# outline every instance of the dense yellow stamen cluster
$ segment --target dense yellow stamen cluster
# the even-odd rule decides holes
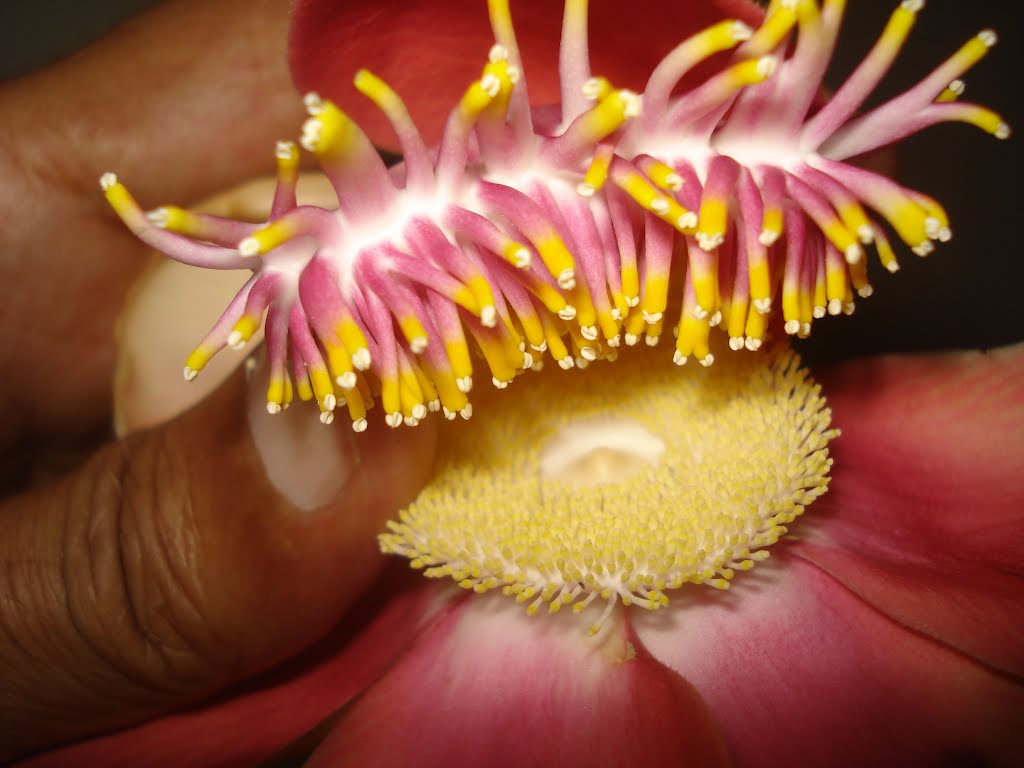
[[[441,444],[436,475],[419,497],[381,537],[382,551],[404,555],[431,577],[448,577],[476,593],[498,588],[535,612],[546,602],[552,613],[570,604],[579,612],[597,598],[607,601],[605,617],[618,601],[654,610],[668,604],[667,591],[691,582],[726,589],[736,571],[752,568],[811,502],[826,491],[830,464],[827,444],[838,433],[829,427],[830,413],[819,390],[788,349],[725,356],[713,369],[681,370],[650,349],[625,350],[622,363],[585,372],[548,370],[531,377],[530,386],[511,387],[498,402],[481,404],[472,425],[452,424]]]

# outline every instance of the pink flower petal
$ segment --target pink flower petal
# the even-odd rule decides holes
[[[311,766],[418,766],[548,766],[679,766],[683,755],[687,765],[708,767],[728,765],[719,735],[694,689],[642,651],[628,660],[628,630],[620,624],[606,629],[610,636],[602,646],[586,636],[587,622],[576,615],[528,618],[521,607],[502,597],[469,597],[429,630],[403,660],[353,704],[311,760]]]
[[[485,0],[447,0],[443,3],[421,0],[385,3],[362,0],[341,3],[334,0],[299,0],[294,10],[290,46],[290,62],[295,82],[301,90],[314,90],[331,99],[355,117],[375,143],[388,147],[396,144],[386,121],[352,85],[352,77],[363,66],[383,78],[402,96],[429,144],[438,141],[443,121],[469,83],[479,77],[493,41]],[[665,3],[660,0],[597,0],[590,3],[592,65],[594,72],[607,77],[621,87],[639,88],[658,61],[684,38],[715,22],[732,17],[756,24],[763,11],[747,0],[704,0],[700,2]],[[562,4],[548,0],[512,3],[512,10],[533,105],[542,105],[558,101],[557,56]]]
[[[421,628],[438,607],[435,590],[416,581],[416,588],[398,591],[382,602],[379,590],[359,608],[354,609],[335,633],[295,662],[220,699],[189,711],[173,714],[127,730],[48,752],[18,764],[22,768],[59,768],[74,766],[162,768],[172,764],[193,768],[237,766],[241,768],[260,763],[295,740],[365,689],[406,651]]]
[[[741,578],[728,593],[699,596],[662,614],[638,617],[636,634],[648,650],[696,687],[717,719],[738,768],[800,767],[805,768],[1014,765],[1022,747],[1021,714],[1024,710],[1024,687],[885,617],[816,567],[784,551],[774,559]]]
[[[822,377],[843,436],[833,444],[836,467],[830,493],[820,501],[811,517],[821,523],[810,527],[794,552],[819,566],[878,610],[901,623],[1009,675],[1024,679],[1024,345],[989,353],[964,353],[916,358],[888,358],[844,364]]]

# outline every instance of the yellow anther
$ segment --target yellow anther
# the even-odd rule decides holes
[[[596,105],[581,116],[574,130],[587,142],[597,142],[612,134],[620,128],[631,118],[639,114],[640,98],[636,93],[626,90],[618,90],[603,98]]]
[[[627,171],[616,176],[614,183],[646,210],[650,211],[684,234],[693,234],[698,224],[698,216],[679,204],[675,199],[664,194],[640,174],[633,171]]]
[[[256,231],[241,241],[238,246],[239,254],[246,257],[251,257],[265,254],[291,240],[298,234],[299,230],[294,219],[286,218],[281,218]]]
[[[555,231],[551,230],[543,236],[537,238],[533,243],[542,260],[553,276],[562,283],[561,279],[563,275],[574,273],[575,265],[572,255],[562,239]]]
[[[313,115],[303,126],[303,134],[300,142],[302,146],[322,160],[342,161],[348,158],[360,145],[360,140],[363,136],[361,129],[349,116],[330,101],[314,100],[307,96],[307,105]]]
[[[260,327],[262,316],[243,315],[235,324],[228,339],[228,345],[234,348],[239,348],[249,341]]]
[[[184,376],[187,381],[191,381],[209,362],[217,351],[216,348],[203,344],[201,344],[190,353],[185,361]]]
[[[398,324],[412,352],[417,355],[421,353],[425,350],[428,343],[428,336],[424,327],[417,316],[413,314],[409,314],[398,318]]]
[[[944,103],[953,102],[960,98],[966,90],[962,80],[956,79],[951,82],[935,99],[935,103]]]
[[[717,248],[723,243],[728,221],[728,204],[726,200],[705,195],[701,202],[698,217],[699,222],[695,236],[701,248],[706,251],[711,251]]]
[[[778,62],[774,57],[762,57],[760,58],[747,60],[734,65],[725,71],[725,81],[732,89],[737,90],[763,82],[775,72]]]
[[[104,173],[100,180],[100,184],[108,203],[130,230],[136,233],[151,226],[151,223],[132,195],[113,173]]]
[[[764,22],[743,45],[740,50],[743,55],[752,56],[761,56],[774,50],[792,30],[797,21],[796,3],[785,0],[772,3],[767,14]]]
[[[335,330],[338,337],[346,349],[352,361],[353,367],[358,370],[367,370],[371,363],[367,339],[357,324],[350,317],[346,317],[338,323]]]
[[[197,237],[203,233],[200,219],[193,213],[177,206],[169,205],[152,210],[146,216],[152,224],[168,231],[193,237]]]

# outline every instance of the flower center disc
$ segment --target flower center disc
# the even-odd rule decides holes
[[[723,354],[714,368],[680,368],[648,349],[626,349],[616,364],[566,372],[550,367],[494,397],[481,400],[472,423],[454,424],[442,434],[434,479],[380,538],[382,551],[406,556],[429,577],[450,577],[465,588],[483,592],[499,587],[535,612],[545,602],[553,613],[570,604],[580,612],[598,596],[608,602],[604,616],[591,628],[595,633],[617,600],[654,610],[668,604],[665,592],[691,582],[726,589],[737,570],[749,570],[787,530],[786,526],[828,488],[828,442],[837,435],[821,392],[788,348],[760,354]]]

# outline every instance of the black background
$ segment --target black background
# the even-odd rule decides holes
[[[902,270],[890,276],[873,261],[871,274],[876,295],[860,302],[853,317],[827,318],[815,323],[813,336],[800,346],[806,358],[813,362],[884,352],[999,346],[1024,339],[1024,269],[1021,137],[1002,142],[965,125],[942,125],[909,140],[900,147],[900,182],[938,198],[950,212],[955,238],[924,260],[898,248]],[[1018,3],[1001,0],[929,0],[896,66],[874,101],[912,85],[980,29],[991,27],[1000,33],[1000,43],[966,78],[967,100],[980,102],[1002,113],[1009,124],[1024,136],[1024,120],[1021,115],[1021,82],[1024,29],[1018,20]],[[89,42],[125,16],[155,2],[151,0],[0,0],[0,77],[11,77],[42,65]],[[897,0],[849,0],[839,49],[828,80],[835,86],[873,44]]]

